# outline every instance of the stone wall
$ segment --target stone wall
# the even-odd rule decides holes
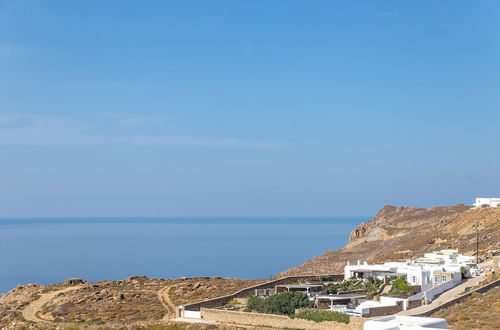
[[[420,300],[408,300],[408,305],[407,309],[412,309],[418,307],[420,307],[422,305],[422,301]]]
[[[276,279],[271,281],[246,288],[236,292],[233,294],[219,297],[185,305],[183,310],[199,311],[202,307],[207,308],[219,307],[224,305],[224,304],[232,299],[240,298],[244,298],[255,294],[255,289],[264,289],[273,288],[277,285],[291,284],[303,281],[318,281],[324,278],[327,278],[332,281],[342,281],[345,277],[340,274],[328,274],[326,275],[316,275],[294,276],[287,277]]]
[[[281,328],[310,329],[320,330],[343,329],[362,329],[365,321],[361,318],[357,317],[351,317],[349,324],[328,321],[319,323],[312,321],[300,319],[292,319],[286,316],[278,315],[255,313],[228,311],[202,308],[201,311],[202,315],[202,319],[216,321],[224,323],[232,323],[242,325],[248,325],[264,327]]]
[[[402,302],[398,301],[396,305],[385,306],[375,307],[370,307],[369,309],[369,313],[363,315],[364,318],[368,318],[378,316],[383,316],[395,314],[403,310],[403,306]]]

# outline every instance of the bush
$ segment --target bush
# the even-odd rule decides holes
[[[239,302],[237,299],[233,299],[229,301],[224,305],[228,307],[236,306],[236,305],[240,304],[240,300]]]
[[[376,292],[383,283],[383,280],[376,279],[372,277],[369,277],[360,283],[359,280],[350,280],[344,281],[340,283],[332,283],[328,285],[326,289],[329,294],[335,294],[347,291],[358,290],[362,290],[368,293],[372,293]]]
[[[262,313],[273,314],[286,315],[290,315],[294,314],[295,310],[301,308],[307,307],[309,303],[307,295],[301,292],[287,292],[274,295],[266,298],[262,298],[254,296],[250,297],[247,304],[247,308]]]
[[[390,289],[390,294],[394,295],[401,294],[408,294],[412,292],[412,286],[407,283],[405,278],[404,277],[400,277],[393,281],[391,291]]]
[[[310,320],[315,322],[332,321],[344,323],[348,324],[350,320],[350,316],[346,314],[338,312],[325,310],[311,309],[303,309],[296,314],[291,316],[292,318],[296,318]]]
[[[460,269],[461,274],[461,278],[464,279],[468,276],[467,275],[468,270],[463,266],[461,266]]]
[[[354,290],[359,288],[354,284],[359,281],[355,280],[348,280],[340,283],[332,283],[328,285],[326,289],[329,294],[334,294],[346,291],[349,291]]]
[[[266,299],[256,296],[251,296],[248,300],[247,305],[247,309],[251,311],[259,311],[259,312],[263,309],[264,301]]]

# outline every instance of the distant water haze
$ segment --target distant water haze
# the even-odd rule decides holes
[[[108,218],[48,219],[0,219],[0,293],[4,293],[19,284],[34,283],[47,284],[60,282],[70,277],[79,277],[92,281],[123,279],[137,274],[163,278],[175,278],[183,276],[217,276],[243,278],[268,278],[291,267],[302,264],[306,260],[329,250],[340,248],[347,242],[349,233],[357,224],[366,221],[368,217],[270,217],[178,218]]]

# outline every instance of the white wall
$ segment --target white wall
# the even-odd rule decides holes
[[[500,198],[476,198],[476,203],[474,204],[476,207],[480,207],[484,205],[487,205],[491,207],[500,207]]]
[[[408,300],[418,300],[425,296],[428,301],[430,302],[434,300],[434,298],[443,292],[448,290],[454,287],[458,284],[458,282],[454,280],[450,280],[445,282],[444,282],[428,290],[409,297]]]
[[[200,319],[201,317],[201,311],[194,311],[184,310],[182,316],[186,318],[191,318]]]
[[[396,297],[380,296],[380,303],[384,305],[396,305],[398,301],[402,301],[403,303],[403,310],[407,310],[408,304],[408,299],[398,298]]]

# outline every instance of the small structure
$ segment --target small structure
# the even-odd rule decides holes
[[[369,320],[364,323],[363,330],[385,330],[408,329],[448,329],[448,325],[446,320],[441,318],[420,317],[392,315],[392,316],[383,317],[378,319]]]
[[[272,291],[275,291],[272,289],[266,288],[264,289],[255,289],[255,296],[260,297],[265,297],[270,296]]]
[[[320,295],[316,296],[316,307],[319,309],[327,309],[334,310],[338,311],[338,306],[344,306],[340,309],[348,309],[346,308],[354,309],[358,305],[359,301],[364,300],[368,297],[366,295],[352,294],[331,294],[327,295]]]
[[[83,279],[79,278],[69,278],[63,282],[67,285],[78,285],[83,284],[86,282]]]
[[[304,284],[300,285],[279,285],[275,286],[275,293],[292,292],[302,292],[308,295],[309,296],[315,296],[325,288],[323,284]]]
[[[474,208],[489,207],[500,207],[500,198],[476,198],[476,202],[473,205],[476,207]]]

